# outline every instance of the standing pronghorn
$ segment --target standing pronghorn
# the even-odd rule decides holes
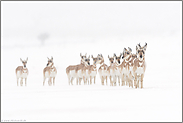
[[[116,73],[117,67],[115,63],[114,62],[114,56],[110,57],[109,58],[109,54],[108,56],[110,64],[109,68],[108,66],[108,70],[110,81],[110,85],[113,86],[113,84],[116,85]]]
[[[20,59],[23,64],[23,66],[18,66],[16,69],[17,85],[18,86],[19,77],[21,80],[20,81],[20,85],[23,86],[23,79],[25,79],[25,87],[27,84],[27,82],[28,70],[26,66],[28,59],[28,57],[26,60],[22,60],[20,57]]]
[[[80,79],[78,78],[82,78],[84,82],[84,84],[87,84],[87,82],[89,79],[89,73],[88,75],[86,71],[88,71],[88,67],[90,64],[90,56],[89,54],[88,58],[86,58],[83,65],[80,65],[76,67],[77,78]],[[79,83],[81,86],[81,81]]]
[[[126,86],[128,83],[128,74],[129,76],[128,71],[128,64],[130,56],[130,51],[128,51],[125,47],[123,51],[123,56],[122,57],[123,61],[119,67],[120,67],[121,75],[122,79],[121,77],[122,81],[122,86],[124,86],[125,85],[125,81],[126,81]]]
[[[130,53],[130,55],[128,59],[129,59],[127,64],[128,74],[128,78],[129,88],[131,85],[132,89],[133,87],[134,74],[133,71],[134,61],[136,58],[136,54],[132,54],[132,52],[131,54],[132,50],[129,46],[128,48]]]
[[[43,82],[43,86],[44,86],[46,78],[50,79],[48,81],[49,86],[51,86],[52,84],[52,78],[53,80],[53,85],[56,85],[55,84],[55,79],[57,72],[56,68],[54,67],[53,58],[52,56],[50,60],[48,57],[48,61],[47,65],[43,70],[43,79],[44,77]]]
[[[100,60],[99,59],[99,54],[97,57],[93,57],[93,55],[91,56],[93,60],[93,65],[88,66],[88,72],[90,79],[90,84],[92,84],[92,80],[94,77],[94,84],[95,84],[97,72],[97,64],[98,64],[102,61]]]
[[[121,52],[119,56],[118,57],[115,53],[114,55],[115,57],[116,71],[116,80],[118,77],[118,82],[120,86],[121,73],[120,69],[121,59],[122,54]]]
[[[139,87],[139,81],[141,81],[141,88],[143,88],[143,82],[144,74],[146,69],[145,56],[145,52],[147,48],[147,43],[145,43],[145,44],[142,48],[139,43],[136,47],[136,51],[137,57],[134,62],[133,72],[134,72],[135,77],[134,84],[136,88]]]
[[[101,81],[102,85],[104,85],[104,81],[106,80],[106,86],[107,84],[107,78],[109,75],[108,70],[108,66],[104,63],[104,59],[102,55],[103,54],[99,54],[99,60],[101,60],[100,65],[101,65],[98,70]]]
[[[80,52],[81,61],[80,64],[76,65],[71,65],[66,68],[66,73],[68,77],[69,86],[71,83],[73,86],[73,81],[75,77],[78,85],[78,79],[79,79],[79,83],[81,83],[81,81],[83,78],[82,76],[80,79],[77,75],[77,71],[75,70],[79,68],[76,67],[84,67],[85,65],[86,54],[84,55],[83,56]]]

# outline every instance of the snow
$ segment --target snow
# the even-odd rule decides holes
[[[156,33],[154,34],[145,33],[131,34],[119,36],[111,35],[101,36],[97,36],[94,38],[88,37],[59,37],[52,35],[46,42],[45,46],[41,46],[39,41],[35,38],[25,39],[12,36],[6,38],[7,31],[3,29],[1,40],[2,41],[1,52],[1,121],[23,121],[32,122],[36,121],[41,122],[62,122],[66,121],[73,122],[97,122],[158,122],[178,122],[182,121],[182,39],[182,32],[180,28],[173,28],[172,24],[170,30],[162,32],[161,34]],[[124,47],[131,47],[134,54],[136,50],[136,45],[141,42],[143,46],[147,41],[146,60],[147,66],[144,79],[144,88],[142,89],[129,88],[128,86],[115,86],[111,86],[108,79],[108,85],[101,86],[100,75],[97,72],[96,84],[88,85],[80,84],[82,85],[76,85],[76,80],[74,80],[74,85],[69,85],[66,73],[66,67],[70,65],[75,65],[80,63],[80,53],[95,56],[101,52],[104,57],[105,63],[109,65],[108,55],[118,54],[122,53]],[[47,80],[44,87],[43,85],[43,70],[47,63],[47,58],[53,56],[54,65],[57,69],[57,75],[55,81],[55,86],[49,86]],[[22,65],[20,58],[24,60],[28,57],[27,67],[29,71],[26,87],[17,86],[15,71],[16,67]],[[160,27],[163,31],[165,25]],[[98,64],[96,68],[100,68]]]

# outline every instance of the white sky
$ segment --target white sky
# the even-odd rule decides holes
[[[121,2],[123,1],[115,2],[88,2],[90,1],[81,2],[77,1],[73,2],[72,1],[68,2],[57,1],[53,2],[49,1],[50,2],[42,1],[43,2],[25,1],[22,2],[18,1],[14,2],[10,1],[2,1],[2,13],[2,20],[1,24],[2,26],[2,35],[4,38],[9,37],[7,38],[26,37],[36,37],[41,33],[45,32],[49,33],[53,37],[107,37],[107,36],[111,37],[129,35],[141,34],[160,35],[166,33],[177,33],[181,32],[182,28],[182,10],[181,12],[182,5],[181,1],[177,2],[154,2],[156,1],[142,2],[139,1],[135,2]]]

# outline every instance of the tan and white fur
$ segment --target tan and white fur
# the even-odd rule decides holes
[[[128,85],[128,78],[129,74],[127,73],[129,73],[128,68],[128,64],[130,56],[130,51],[129,51],[125,48],[124,48],[122,57],[123,61],[122,61],[121,65],[119,65],[121,73],[122,84],[120,85],[124,86],[125,85],[125,81],[126,81],[126,85]]]
[[[116,71],[116,81],[118,78],[118,82],[120,86],[121,73],[120,66],[121,62],[121,58],[122,54],[121,52],[119,56],[118,57],[115,53],[114,55],[115,57]]]
[[[127,62],[128,76],[128,81],[127,79],[129,86],[130,87],[134,88],[133,87],[134,74],[133,71],[134,61],[136,58],[136,54],[132,54],[132,50],[129,46],[128,48],[129,54],[130,55],[128,59],[127,58],[128,64]]]
[[[143,80],[146,68],[145,56],[145,52],[147,48],[147,43],[145,43],[145,44],[142,48],[139,43],[136,47],[136,51],[137,57],[134,62],[133,73],[134,71],[135,78],[134,83],[136,89],[138,87],[139,89],[139,80],[141,83],[141,88],[143,88]]]
[[[109,77],[110,81],[110,86],[116,85],[116,73],[117,67],[114,61],[114,56],[110,57],[109,56],[108,54],[109,62],[110,62],[110,66],[108,68]]]
[[[48,57],[48,61],[47,65],[43,70],[43,86],[44,86],[46,78],[48,78],[48,83],[50,87],[52,84],[52,78],[53,80],[53,85],[55,85],[55,78],[57,74],[57,70],[55,66],[54,67],[53,58],[52,56],[50,60]]]
[[[97,63],[98,65],[101,61],[100,59],[99,61],[99,56],[95,57],[92,56],[94,55],[91,56],[93,60],[93,65],[88,66],[89,70],[88,68],[88,72],[90,79],[90,84],[92,84],[92,79],[94,79],[94,85],[96,81],[97,69]]]
[[[100,61],[100,66],[98,70],[101,81],[102,85],[104,85],[104,81],[106,81],[106,86],[107,84],[107,79],[109,75],[108,68],[108,66],[104,63],[104,59],[102,55],[103,54],[99,54],[99,59],[101,62]]]
[[[76,65],[71,65],[66,68],[66,72],[68,79],[69,85],[72,84],[73,86],[73,82],[74,78],[76,78],[76,82],[78,85],[78,80],[81,85],[81,81],[83,78],[84,77],[80,78],[77,76],[77,71],[78,67],[84,67],[85,65],[86,54],[84,55],[83,56],[80,52],[81,61],[80,64]]]
[[[81,79],[79,80],[83,79],[85,85],[86,83],[87,85],[87,81],[89,81],[90,76],[88,72],[89,71],[90,59],[90,54],[87,59],[86,57],[85,61],[84,59],[84,64],[76,67],[76,71],[78,79]],[[79,81],[79,84],[81,84],[81,81]]]
[[[26,60],[22,60],[20,57],[20,60],[23,64],[23,66],[18,66],[15,71],[16,73],[17,82],[17,86],[18,86],[19,80],[20,78],[20,85],[23,86],[23,78],[25,81],[25,87],[27,84],[27,82],[28,70],[26,66],[28,59],[28,57]]]

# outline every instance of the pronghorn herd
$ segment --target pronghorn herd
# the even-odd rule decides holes
[[[75,65],[71,65],[66,68],[66,72],[68,79],[69,84],[73,85],[73,80],[76,79],[76,84],[82,85],[81,84],[82,80],[84,84],[89,84],[96,83],[96,76],[98,71],[101,80],[101,84],[103,85],[106,83],[107,86],[108,82],[108,78],[110,82],[110,86],[116,86],[117,84],[122,86],[127,85],[131,87],[135,86],[135,88],[139,88],[139,84],[140,82],[140,87],[143,88],[143,80],[146,68],[145,57],[145,52],[147,48],[147,42],[142,48],[140,44],[136,44],[136,54],[132,54],[132,50],[130,47],[126,48],[124,48],[122,53],[118,56],[114,53],[113,57],[108,55],[109,62],[109,66],[104,62],[104,58],[102,54],[98,54],[95,58],[92,54],[91,57],[93,60],[93,65],[90,65],[90,54],[87,58],[87,54],[83,55],[80,53],[81,60],[80,64]],[[45,79],[48,78],[48,83],[50,86],[55,84],[55,79],[57,72],[56,68],[54,67],[53,58],[52,56],[50,60],[48,57],[48,62],[46,67],[43,70],[43,87],[45,83]],[[26,68],[26,64],[28,60],[28,57],[27,59],[23,61],[24,60],[20,59],[24,66],[20,66],[16,68],[17,83],[17,87],[19,78],[21,78],[20,84],[23,85],[23,79],[25,79],[25,86],[28,74],[28,69]],[[98,63],[100,66],[98,70],[97,71],[97,67]]]

